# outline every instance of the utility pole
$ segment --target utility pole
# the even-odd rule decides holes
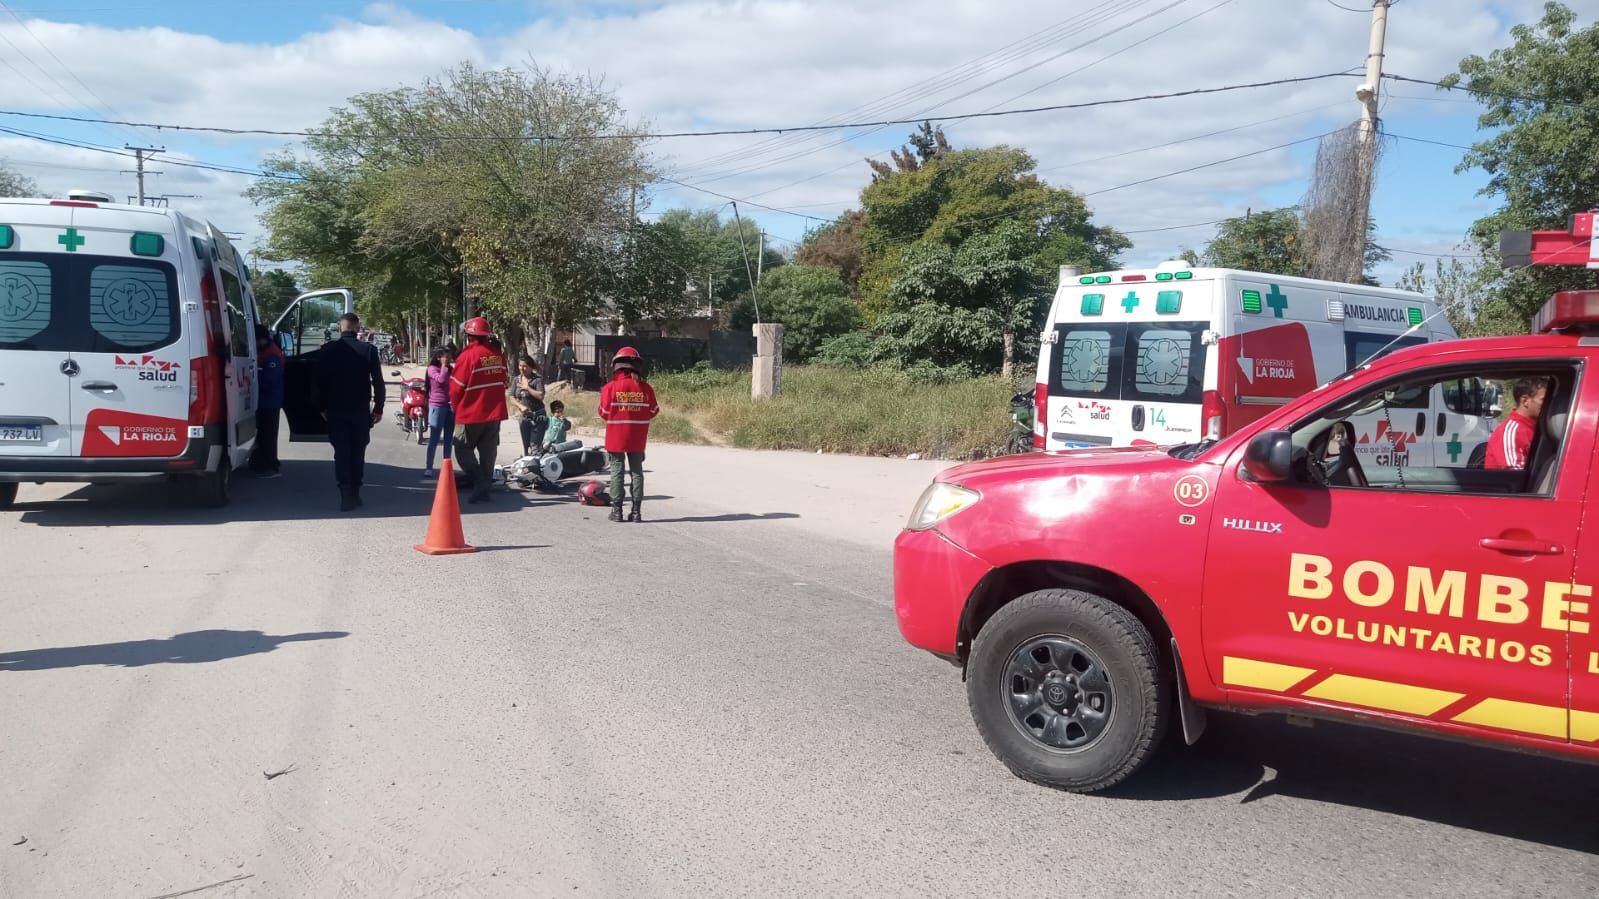
[[[135,174],[137,183],[137,197],[138,205],[143,206],[146,200],[145,181],[146,175],[158,175],[164,173],[157,171],[147,172],[145,167],[146,159],[164,150],[164,148],[140,147],[126,146],[125,148],[133,152],[136,160],[136,169],[131,172],[124,170],[123,174]]]
[[[1357,89],[1356,96],[1363,103],[1359,132],[1359,220],[1362,236],[1370,219],[1371,198],[1375,181],[1375,167],[1378,155],[1377,146],[1382,75],[1388,14],[1391,0],[1373,0],[1370,34],[1364,81]],[[1355,270],[1357,277],[1360,269]]]
[[[758,243],[757,262],[756,283],[758,284],[763,274],[764,260],[764,241],[765,237],[764,230],[759,231]]]

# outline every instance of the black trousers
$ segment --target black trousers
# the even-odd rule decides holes
[[[365,452],[369,442],[372,425],[369,418],[358,419],[340,417],[329,419],[329,441],[333,448],[336,479],[340,488],[359,488],[363,485]]]
[[[549,419],[547,415],[541,414],[533,418],[519,418],[518,424],[524,456],[529,455],[543,444],[543,438],[548,426]]]
[[[258,409],[256,415],[257,437],[250,461],[250,468],[257,472],[271,472],[279,469],[278,442],[281,414],[281,410],[275,409]]]

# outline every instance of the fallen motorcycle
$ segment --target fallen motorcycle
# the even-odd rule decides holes
[[[503,468],[505,483],[523,488],[546,491],[559,489],[560,481],[607,470],[608,464],[606,455],[601,449],[584,447],[581,440],[572,440],[542,448],[539,452],[519,458]]]

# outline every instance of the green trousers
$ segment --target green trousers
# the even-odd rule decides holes
[[[624,472],[631,471],[631,494],[635,502],[643,498],[644,478],[643,465],[645,456],[644,452],[630,452],[628,453],[607,453],[611,476],[609,488],[610,496],[613,503],[623,503]]]

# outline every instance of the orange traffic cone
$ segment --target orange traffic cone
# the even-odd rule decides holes
[[[463,530],[452,462],[446,458],[440,473],[434,502],[424,543],[413,546],[416,550],[431,555],[442,555],[478,552],[476,547],[466,544]]]

